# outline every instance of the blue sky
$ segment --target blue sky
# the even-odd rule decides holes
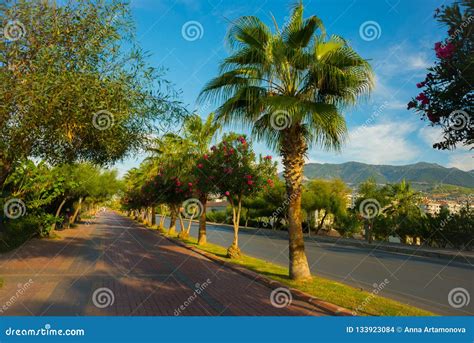
[[[369,100],[345,112],[350,134],[341,153],[325,152],[317,147],[311,149],[308,156],[309,162],[335,163],[354,161],[376,164],[407,164],[425,161],[466,170],[474,169],[472,153],[462,148],[450,152],[433,150],[432,145],[439,133],[439,129],[427,126],[414,112],[406,110],[406,103],[420,91],[414,85],[425,78],[426,70],[434,61],[433,44],[446,36],[445,30],[433,18],[433,11],[447,1],[435,0],[305,0],[305,16],[316,15],[322,19],[328,33],[344,36],[359,54],[371,62],[376,74],[376,88]],[[162,66],[168,69],[166,78],[182,91],[182,100],[190,110],[197,109],[200,115],[205,116],[214,109],[214,105],[206,104],[198,108],[196,98],[205,83],[216,75],[219,62],[229,54],[224,39],[229,21],[243,15],[256,15],[271,26],[271,13],[282,26],[295,0],[132,0],[131,4],[137,27],[137,37],[142,47],[151,53],[150,62],[153,66]],[[115,166],[122,172],[138,164],[144,156],[137,156]],[[255,142],[254,146],[257,152],[275,155],[262,143]],[[371,35],[370,27],[375,28],[375,35]],[[360,30],[368,26],[368,31]]]

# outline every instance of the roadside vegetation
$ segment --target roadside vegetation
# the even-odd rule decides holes
[[[156,123],[164,124],[177,118],[182,106],[174,100],[175,93],[163,78],[161,71],[151,68],[145,61],[145,54],[135,42],[133,21],[127,4],[121,1],[66,1],[59,5],[50,1],[9,1],[0,3],[0,24],[11,31],[0,41],[0,250],[12,249],[31,237],[50,237],[60,225],[77,220],[81,209],[91,209],[118,192],[119,186],[115,172],[103,169],[146,146],[150,132],[157,132]]]

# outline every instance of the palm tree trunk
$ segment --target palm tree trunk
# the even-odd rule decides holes
[[[198,245],[204,245],[207,243],[206,230],[206,209],[207,197],[205,196],[201,196],[200,199],[199,199],[203,207],[203,210],[200,216],[199,221],[198,241]]]
[[[304,164],[304,158],[307,150],[307,146],[302,135],[297,131],[298,127],[291,127],[297,132],[289,132],[282,145],[281,154],[283,158],[284,176],[286,183],[286,189],[289,202],[288,212],[289,232],[289,264],[290,278],[294,280],[305,279],[311,277],[311,275],[305,252],[302,225],[301,200],[302,198],[302,184]]]

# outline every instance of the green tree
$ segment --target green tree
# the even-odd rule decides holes
[[[447,27],[447,37],[442,41],[435,43],[434,49],[437,59],[433,66],[429,68],[425,80],[416,85],[422,92],[408,103],[408,109],[414,108],[423,119],[427,119],[430,125],[440,128],[444,135],[443,141],[435,143],[433,147],[439,149],[453,149],[459,143],[470,147],[474,142],[474,130],[473,109],[474,97],[473,93],[474,71],[474,2],[470,0],[461,0],[437,9],[434,15],[438,22]]]
[[[240,256],[240,250],[238,240],[239,227],[242,209],[242,203],[245,197],[251,197],[255,195],[264,187],[272,184],[272,180],[268,179],[268,175],[276,175],[276,167],[269,158],[261,158],[257,161],[250,143],[246,140],[245,136],[233,133],[225,134],[220,144],[212,148],[211,153],[207,161],[212,167],[212,171],[213,181],[216,187],[216,193],[221,196],[226,197],[232,209],[232,219],[234,234],[232,245],[228,249],[227,253],[229,257],[235,258]],[[204,165],[198,165],[198,168],[204,168]]]
[[[304,19],[302,2],[295,6],[287,23],[280,29],[276,24],[274,32],[258,18],[253,16],[241,17],[231,24],[227,40],[234,52],[221,63],[220,75],[207,84],[200,95],[200,101],[211,100],[221,103],[215,114],[219,121],[225,123],[233,122],[252,127],[253,133],[258,139],[263,139],[282,156],[287,190],[289,228],[289,247],[290,275],[292,279],[303,279],[311,276],[304,249],[301,210],[301,194],[304,160],[309,146],[315,143],[329,149],[339,149],[346,133],[346,126],[342,111],[346,106],[355,104],[360,96],[368,94],[373,86],[373,74],[369,63],[358,55],[343,38],[333,35],[328,37],[325,33],[321,20],[315,16]]]
[[[171,91],[161,76],[161,72],[149,67],[144,60],[145,55],[136,43],[129,5],[120,0],[69,0],[60,5],[50,1],[7,0],[0,3],[0,27],[7,33],[0,41],[0,188],[18,163],[27,158],[34,157],[52,164],[60,164],[85,160],[104,165],[119,160],[125,155],[142,147],[147,140],[147,136],[155,127],[154,123],[176,115],[175,109],[180,107],[170,97]]]
[[[347,196],[349,190],[345,183],[341,180],[333,180],[329,181],[323,180],[312,180],[306,185],[305,185],[303,197],[303,208],[309,213],[316,211],[316,210],[324,212],[321,220],[317,222],[316,235],[323,227],[328,215],[331,215],[335,218],[339,217],[340,218],[346,216],[347,202]]]

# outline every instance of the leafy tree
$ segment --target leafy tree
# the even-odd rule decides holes
[[[161,72],[147,66],[144,60],[145,55],[136,44],[129,6],[122,0],[93,0],[67,1],[59,7],[54,1],[8,1],[0,3],[0,25],[7,34],[0,43],[0,187],[18,163],[29,157],[39,158],[53,164],[86,160],[103,165],[119,160],[125,155],[142,147],[154,125],[154,121],[176,116],[176,108],[180,107],[170,98],[171,90],[161,76]]]
[[[334,180],[330,181],[322,180],[311,180],[305,187],[303,195],[303,206],[307,212],[324,211],[323,216],[317,225],[316,234],[321,230],[328,215],[332,215],[335,217],[333,218],[346,216],[347,202],[346,196],[349,192],[348,188],[342,180]]]
[[[34,235],[44,236],[51,235],[57,224],[63,221],[62,216],[64,209],[75,203],[82,204],[78,200],[87,198],[90,205],[104,201],[116,193],[120,185],[116,177],[116,171],[104,171],[88,163],[52,167],[43,162],[36,163],[30,160],[26,160],[19,164],[9,176],[6,181],[0,195],[0,203],[2,210],[0,221],[0,234],[5,245],[0,247],[1,250],[10,249]],[[70,222],[74,222],[80,210],[79,206],[71,218]]]
[[[273,182],[273,187],[267,189],[261,193],[262,199],[266,205],[265,209],[261,210],[262,215],[270,218],[269,222],[272,228],[275,229],[281,227],[282,223],[288,221],[288,213],[287,208],[289,205],[290,201],[287,197],[287,195],[285,183],[278,179]],[[268,223],[264,223],[264,227],[266,227]]]
[[[234,133],[230,133],[225,135],[220,143],[216,146],[212,148],[208,159],[202,165],[198,165],[199,169],[204,167],[205,164],[209,163],[212,180],[215,183],[216,191],[221,197],[226,197],[229,202],[232,209],[232,218],[234,233],[233,244],[227,249],[228,257],[235,258],[240,256],[240,250],[238,244],[238,234],[243,201],[245,197],[250,197],[256,194],[264,187],[271,185],[273,182],[267,175],[276,175],[276,167],[269,157],[263,158],[261,156],[258,162],[250,144],[244,135],[239,135]]]
[[[227,39],[233,53],[223,61],[220,68],[221,74],[207,84],[200,95],[200,101],[211,100],[221,103],[216,112],[217,120],[226,124],[232,122],[251,127],[257,139],[263,139],[282,156],[288,198],[289,244],[290,275],[292,279],[303,279],[311,276],[305,253],[302,227],[301,200],[304,160],[309,146],[316,144],[328,149],[339,149],[346,133],[346,126],[342,111],[346,106],[355,104],[360,96],[368,94],[373,86],[373,74],[368,62],[359,56],[342,37],[333,35],[328,37],[325,33],[321,20],[315,16],[304,19],[303,6],[301,2],[295,6],[287,23],[280,29],[276,24],[274,32],[258,18],[253,16],[241,17],[231,24]]]
[[[437,60],[433,67],[429,67],[426,79],[416,85],[423,91],[408,103],[408,109],[414,108],[423,119],[427,119],[432,126],[440,127],[444,134],[444,141],[435,143],[433,147],[439,149],[453,149],[457,144],[472,145],[474,141],[473,105],[474,99],[472,88],[474,80],[474,3],[469,0],[462,0],[436,10],[435,17],[440,23],[448,27],[448,37],[442,41],[435,43],[434,49],[436,53]]]

